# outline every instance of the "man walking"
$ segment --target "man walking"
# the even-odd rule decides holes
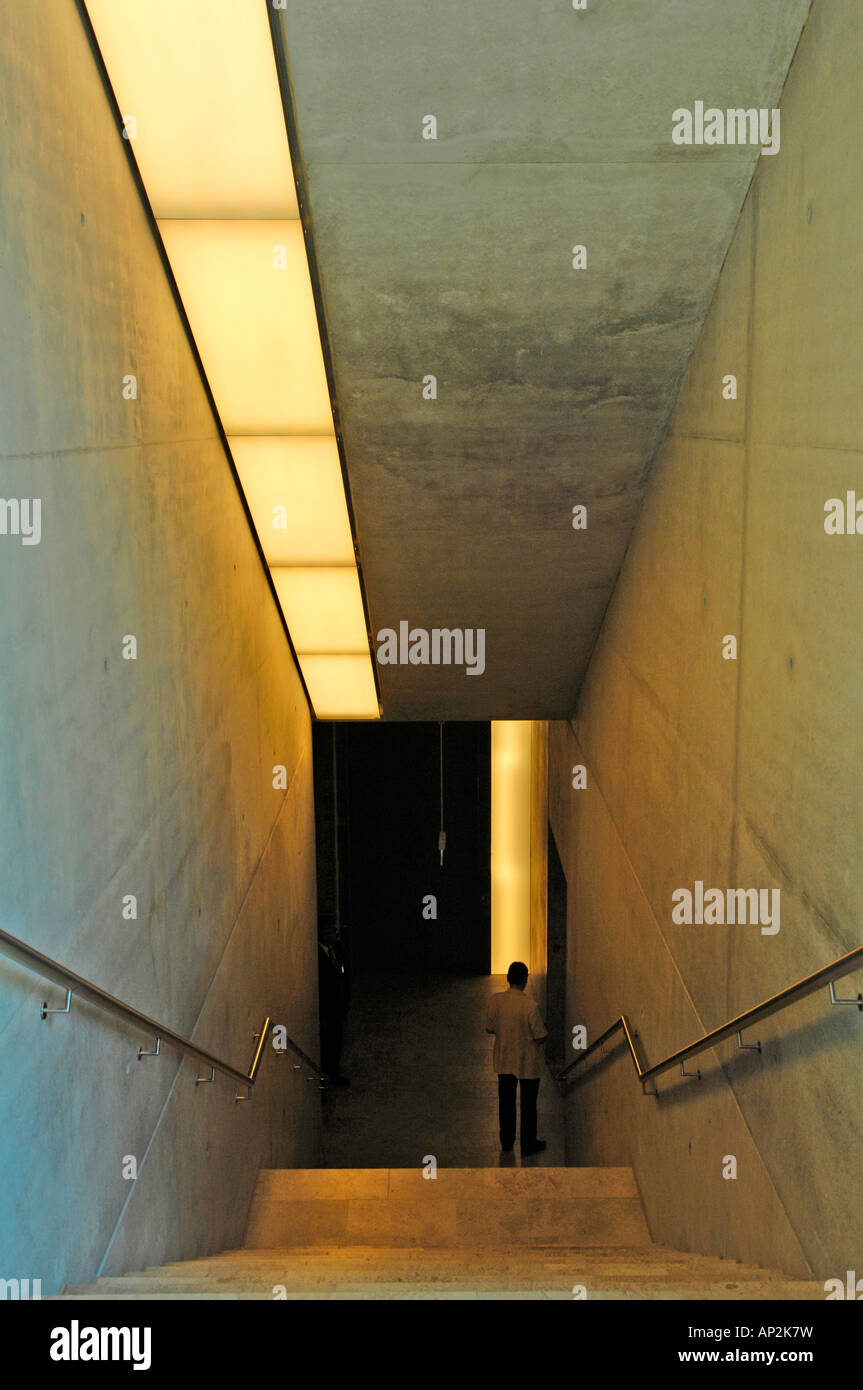
[[[536,1002],[524,993],[529,971],[523,962],[512,962],[507,973],[508,990],[495,994],[490,1001],[485,1030],[495,1036],[493,1064],[498,1077],[500,1142],[505,1153],[513,1149],[516,1131],[516,1090],[520,1083],[520,1103],[521,1117],[520,1144],[522,1156],[539,1153],[546,1148],[546,1142],[536,1137],[541,1047],[547,1033]]]

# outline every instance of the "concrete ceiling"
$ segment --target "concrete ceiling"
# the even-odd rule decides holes
[[[289,69],[372,630],[399,626],[486,629],[486,672],[473,678],[457,666],[378,666],[385,719],[559,717],[571,714],[689,355],[697,337],[759,153],[758,146],[679,147],[671,142],[672,111],[700,100],[721,107],[775,107],[810,3],[806,0],[590,0],[584,13],[562,0],[292,0],[280,19]],[[572,506],[588,505],[588,530],[572,530]],[[587,245],[588,269],[572,270],[573,245]],[[424,375],[437,376],[438,398],[422,399]],[[437,117],[437,140],[421,138],[426,115]]]

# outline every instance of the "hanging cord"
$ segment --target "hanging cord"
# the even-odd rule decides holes
[[[440,827],[438,845],[440,856],[440,865],[443,865],[444,852],[446,845],[446,833],[444,827],[444,767],[443,744],[443,722],[439,720],[439,755],[440,777]]]
[[[336,731],[335,722],[332,726],[332,770],[333,792],[333,835],[334,857],[334,899],[336,923],[340,925],[340,880],[339,867],[340,863],[339,830],[338,777],[338,765]]]

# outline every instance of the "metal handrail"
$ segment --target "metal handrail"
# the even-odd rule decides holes
[[[66,1006],[62,1009],[49,1009],[46,1000],[40,1011],[43,1020],[49,1013],[69,1013],[73,994],[87,999],[127,1022],[140,1027],[156,1039],[156,1048],[152,1053],[138,1047],[138,1057],[159,1055],[162,1040],[184,1054],[194,1057],[210,1069],[210,1076],[196,1078],[198,1082],[213,1081],[216,1071],[247,1087],[254,1087],[272,1021],[268,1015],[259,1032],[254,1035],[257,1041],[255,1053],[248,1072],[244,1072],[219,1058],[182,1035],[137,1010],[27,943],[0,928],[0,950],[28,968],[66,989]],[[327,1079],[320,1066],[291,1039],[286,1036],[286,1046],[303,1061],[322,1084]]]
[[[557,1081],[562,1084],[569,1073],[619,1031],[623,1032],[633,1064],[644,1089],[646,1083],[679,1064],[682,1075],[697,1075],[685,1071],[685,1062],[736,1033],[739,1049],[761,1051],[761,1043],[744,1044],[741,1035],[743,1030],[829,985],[831,1005],[855,1005],[863,1011],[863,993],[852,999],[840,999],[835,996],[834,982],[857,969],[863,968],[863,946],[859,946],[826,966],[804,978],[670,1055],[651,1067],[644,1067],[639,1057],[637,1045],[638,1034],[633,1032],[625,1014],[621,1016],[558,1074]]]

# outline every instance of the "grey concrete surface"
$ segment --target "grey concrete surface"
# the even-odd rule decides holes
[[[372,627],[485,627],[487,659],[484,677],[469,680],[458,667],[380,666],[384,717],[396,719],[569,717],[642,500],[645,481],[712,294],[759,152],[751,146],[677,147],[671,141],[672,112],[699,99],[724,107],[775,106],[810,0],[662,0],[592,0],[583,14],[564,4],[528,8],[519,0],[452,0],[429,6],[370,0],[361,6],[296,0],[280,16],[291,75]],[[588,530],[572,531],[572,506],[588,505]],[[588,249],[588,269],[570,267],[575,243]],[[437,400],[421,397],[426,373],[438,377]],[[422,139],[423,117],[437,116],[437,140]]]
[[[640,1031],[648,1059],[655,1060],[861,943],[863,799],[860,792],[861,537],[826,535],[824,502],[860,486],[863,367],[860,304],[863,186],[842,134],[860,125],[863,10],[850,0],[816,2],[785,87],[782,154],[759,167],[674,414],[587,678],[575,725],[553,725],[550,782],[552,820],[570,878],[571,971],[568,1009],[595,1034],[624,1010]],[[569,1113],[575,1127],[568,1161],[633,1163],[654,1237],[685,1248],[737,1256],[803,1273],[802,1258],[822,1280],[858,1267],[861,1236],[861,1024],[857,1009],[831,1008],[825,991],[758,1027],[764,1053],[738,1053],[732,1040],[707,1062],[705,1080],[676,1083],[659,1103],[642,1099],[628,1060],[618,1052],[573,1097]],[[764,936],[758,926],[686,926],[672,922],[672,892],[698,879],[711,886],[767,888],[781,892],[781,930]],[[568,770],[578,760],[589,765],[588,792],[571,791]],[[722,401],[721,381],[731,371],[739,377],[738,401]],[[725,1154],[738,1156],[737,1180],[719,1176]],[[721,659],[726,633],[740,641],[737,661]],[[838,992],[854,997],[862,981],[852,975]],[[614,1133],[612,1117],[623,1117],[625,1134]]]
[[[307,707],[226,458],[74,4],[53,0],[50,7],[6,6],[1,44],[0,205],[0,496],[42,500],[40,544],[0,534],[0,872],[3,926],[135,1006],[245,1068],[252,1058],[254,1032],[268,1011],[313,1052],[317,1034],[314,859],[310,728]],[[42,1023],[38,1005],[62,1002],[62,993],[0,956],[0,1276],[41,1278],[44,1293],[96,1272],[218,1249],[241,1237],[257,1168],[263,1163],[316,1162],[319,1098],[297,1080],[283,1057],[267,1057],[253,1102],[235,1106],[229,1081],[195,1089],[195,1067],[170,1053],[137,1062],[136,1048],[153,1042],[86,1005]],[[122,398],[126,373],[138,376],[137,400]],[[137,636],[137,660],[121,657],[126,634]],[[287,789],[272,787],[275,763],[287,767]],[[137,1183],[122,1176],[127,1154],[138,1160]],[[123,898],[137,898],[137,919],[123,919]]]

